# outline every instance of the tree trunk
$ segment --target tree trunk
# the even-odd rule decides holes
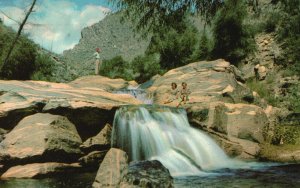
[[[36,2],[36,0],[33,0],[32,4],[26,15],[19,28],[17,34],[10,47],[6,57],[2,65],[0,70],[2,70],[2,69],[7,62],[16,44],[18,39],[21,34],[23,28],[26,23],[27,20],[31,12],[32,12]]]

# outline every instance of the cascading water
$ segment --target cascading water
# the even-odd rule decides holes
[[[116,113],[114,121],[112,142],[112,146],[115,147],[120,148],[127,152],[131,160],[131,161],[148,160],[159,160],[164,166],[168,168],[173,176],[184,175],[198,175],[214,169],[227,167],[231,165],[231,161],[222,150],[211,138],[201,131],[193,128],[189,125],[185,110],[181,109],[153,106],[126,106],[119,109]]]
[[[141,101],[145,104],[152,104],[153,102],[151,95],[150,97],[149,95],[145,90],[137,88],[128,88],[126,89],[122,89],[114,91],[114,93],[119,94],[128,94],[133,96],[137,99]]]

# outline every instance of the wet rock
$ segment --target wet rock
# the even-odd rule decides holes
[[[66,117],[55,115],[37,113],[39,114],[32,115],[25,118],[10,132],[6,136],[4,140],[0,144],[0,161],[7,165],[19,163],[22,164],[32,162],[40,162],[57,161],[62,162],[76,161],[81,154],[79,147],[82,142],[75,127]]]
[[[112,128],[110,124],[106,124],[104,128],[100,131],[100,133],[95,136],[88,139],[80,146],[81,149],[86,152],[89,152],[97,150],[99,151],[108,149],[109,147],[110,149],[111,141],[111,136]]]
[[[120,187],[128,188],[131,187],[139,187],[146,188],[150,187],[155,188],[163,187],[168,188],[174,187],[173,184],[173,179],[169,172],[169,170],[162,165],[159,161],[155,160],[153,161],[143,161],[132,163],[129,165],[127,174],[123,176],[121,183],[120,182]]]
[[[113,148],[109,150],[101,164],[96,176],[95,180],[93,184],[93,188],[112,187],[117,187],[119,184],[124,174],[126,174],[128,165],[128,158],[127,154],[123,151],[115,148]]]
[[[15,166],[8,169],[1,177],[2,179],[15,178],[41,178],[50,177],[55,175],[59,175],[69,173],[76,171],[80,171],[81,167],[78,163],[69,164],[61,163],[50,162],[48,163],[37,163]]]

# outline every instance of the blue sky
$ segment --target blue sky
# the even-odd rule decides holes
[[[57,53],[61,53],[65,50],[71,48],[79,42],[81,30],[86,27],[98,22],[104,18],[112,10],[109,0],[37,0],[37,3],[34,10],[35,10],[30,16],[28,22],[24,28],[24,33],[28,34],[29,37],[46,49],[51,50]],[[17,31],[18,25],[13,19],[19,22],[24,18],[26,11],[33,0],[0,0],[0,17],[4,22],[4,24],[10,26]]]

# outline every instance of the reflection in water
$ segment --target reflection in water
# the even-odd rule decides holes
[[[216,175],[201,177],[197,176],[179,177],[174,179],[176,188],[204,187],[225,188],[239,187],[246,188],[259,188],[263,187],[282,188],[298,188],[300,184],[300,164],[274,166],[270,166],[267,164],[260,163],[260,168],[250,169],[237,169],[233,170],[231,169],[227,169],[219,170]]]
[[[92,187],[92,182],[93,184],[96,174],[97,173],[79,173],[81,174],[76,173],[78,174],[74,174],[62,175],[60,176],[55,178],[35,179],[18,179],[4,180],[0,180],[0,187],[3,188],[88,188]]]

